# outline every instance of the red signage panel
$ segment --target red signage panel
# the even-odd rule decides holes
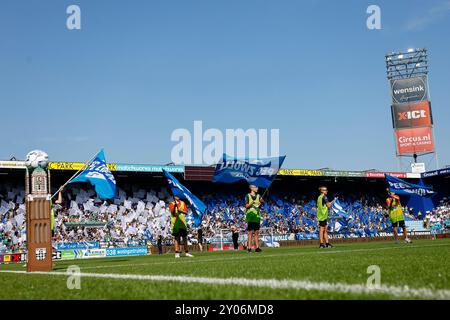
[[[385,178],[385,174],[386,174],[399,178],[405,178],[407,177],[406,173],[402,172],[366,172],[366,177],[369,178]]]
[[[432,117],[430,104],[429,100],[416,103],[408,104],[394,104],[392,107],[392,113],[394,128],[408,128],[415,127],[432,126]]]
[[[397,155],[404,155],[417,153],[432,152],[435,150],[432,133],[432,127],[421,127],[417,128],[401,129],[396,130]]]

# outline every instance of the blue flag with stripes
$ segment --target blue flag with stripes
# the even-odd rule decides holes
[[[242,180],[246,180],[250,184],[264,188],[268,188],[276,176],[285,159],[285,156],[267,158],[257,159],[247,159],[249,158],[239,159],[230,157],[224,153],[222,160],[216,166],[214,175],[212,180],[213,182],[232,183]]]
[[[116,193],[116,183],[115,179],[113,175],[110,171],[107,166],[103,149],[96,155],[96,156],[79,175],[68,183],[88,182],[95,187],[95,190],[99,198],[104,199],[111,199],[115,197]]]
[[[171,174],[167,171],[163,170],[165,176],[171,189],[173,195],[178,197],[183,200],[189,203],[194,216],[194,227],[198,227],[202,220],[202,218],[205,213],[206,209],[206,205],[185,187]]]
[[[335,199],[332,204],[332,210],[336,216],[339,216],[348,217],[348,213],[345,211],[343,207],[338,200],[339,199]]]
[[[385,175],[389,187],[389,191],[395,193],[399,195],[417,195],[422,197],[426,197],[433,196],[435,193],[430,186],[420,185],[410,183],[390,175]]]

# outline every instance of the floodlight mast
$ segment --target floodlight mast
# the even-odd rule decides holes
[[[426,48],[410,48],[402,52],[392,52],[385,55],[386,69],[387,77],[388,81],[410,78],[420,76],[427,76],[429,71],[428,66],[428,54]],[[434,154],[436,161],[436,167],[439,168],[439,164],[436,151],[433,152],[415,153],[408,156],[414,158],[412,162],[417,163],[417,157],[429,154]],[[397,159],[399,160],[399,170],[400,168],[401,156],[407,156],[409,155],[397,155]],[[434,136],[434,130],[432,131]]]
[[[386,66],[387,76],[388,80],[392,80],[401,79],[428,74],[428,58],[427,49],[422,48],[420,49],[409,49],[405,52],[393,52],[385,55]]]

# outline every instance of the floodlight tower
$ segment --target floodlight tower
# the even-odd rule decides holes
[[[409,78],[417,76],[424,76],[428,75],[428,58],[427,49],[415,49],[411,48],[404,52],[393,52],[385,55],[387,75],[388,80],[392,80]]]
[[[411,48],[403,52],[392,52],[385,55],[386,71],[388,81],[389,81],[392,100],[391,112],[394,131],[394,135],[396,142],[396,155],[400,165],[402,157],[413,157],[413,164],[417,164],[417,157],[429,154],[434,154],[436,161],[436,166],[439,167],[437,155],[434,146],[434,138],[433,123],[429,93],[428,78],[428,54],[427,49],[423,48],[416,49]]]

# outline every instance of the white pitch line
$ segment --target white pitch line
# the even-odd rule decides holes
[[[29,275],[68,276],[75,276],[95,278],[149,281],[164,281],[186,283],[196,283],[212,285],[227,285],[253,287],[260,287],[274,289],[284,289],[314,291],[320,291],[370,295],[375,294],[386,294],[398,298],[444,299],[446,300],[450,299],[450,290],[435,290],[427,288],[411,288],[404,286],[381,285],[376,288],[371,288],[365,285],[359,284],[334,283],[322,282],[315,282],[304,280],[298,280],[258,279],[232,278],[214,278],[165,275],[148,275],[126,274],[90,273],[72,273],[68,274],[60,272],[36,272],[28,273],[25,271],[1,270],[2,273],[11,273]]]
[[[339,250],[321,249],[323,251],[315,251],[290,253],[278,254],[251,254],[251,258],[248,255],[237,257],[215,258],[203,259],[196,258],[187,260],[185,259],[178,261],[154,262],[143,263],[135,264],[126,264],[104,265],[95,266],[87,267],[80,267],[81,270],[100,269],[122,267],[147,266],[157,265],[174,264],[186,263],[209,262],[236,261],[234,260],[254,259],[272,257],[299,256],[315,254],[330,254],[345,253],[358,252],[375,251],[400,249],[409,248],[420,248],[429,247],[446,246],[450,246],[450,243],[446,244],[441,244],[419,245],[398,246],[374,248],[360,249]]]

